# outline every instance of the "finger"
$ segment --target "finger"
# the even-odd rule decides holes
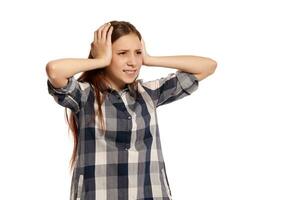
[[[106,22],[104,25],[103,23],[103,25],[98,28],[100,29],[97,29],[97,40],[95,41],[101,40],[101,33],[103,29],[107,24]]]
[[[107,31],[110,26],[111,26],[110,23],[107,23],[106,25],[101,32],[101,38],[100,38],[102,42],[105,42],[107,35]]]
[[[142,50],[145,54],[146,53],[146,49],[144,40],[142,38],[141,40],[142,46]]]
[[[145,47],[145,43],[142,37],[141,42],[143,47]]]
[[[94,41],[95,43],[98,39],[98,32],[96,30],[94,33]]]
[[[113,29],[113,26],[110,26],[107,36],[107,41],[110,45],[111,41],[111,37]]]
[[[142,50],[144,47],[144,42],[142,38],[141,40]]]

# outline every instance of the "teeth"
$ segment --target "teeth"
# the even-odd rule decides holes
[[[125,72],[133,73],[137,70],[122,70]]]

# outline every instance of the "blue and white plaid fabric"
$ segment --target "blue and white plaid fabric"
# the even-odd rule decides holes
[[[78,126],[78,151],[76,157],[76,162],[72,177],[70,192],[70,200],[171,200],[172,198],[162,151],[158,124],[156,112],[157,107],[173,102],[191,94],[198,88],[198,80],[193,74],[181,71],[177,71],[174,73],[170,73],[165,77],[150,81],[145,82],[141,79],[138,80],[137,90],[133,90],[132,84],[126,85],[126,88],[119,92],[111,88],[102,105],[101,106],[107,131],[104,135],[99,124],[100,122],[95,112],[98,108],[97,102],[95,98],[93,86],[86,82],[79,82],[73,76],[68,79],[68,84],[62,88],[54,88],[48,79],[47,81],[48,91],[59,105],[71,109],[75,114]]]

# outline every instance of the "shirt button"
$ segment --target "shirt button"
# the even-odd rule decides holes
[[[128,116],[128,119],[131,119],[131,116]]]

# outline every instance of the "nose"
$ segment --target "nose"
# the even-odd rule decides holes
[[[138,58],[134,57],[136,56],[131,54],[128,59],[128,60],[127,64],[130,65],[131,65],[135,66],[137,62],[136,59]]]

